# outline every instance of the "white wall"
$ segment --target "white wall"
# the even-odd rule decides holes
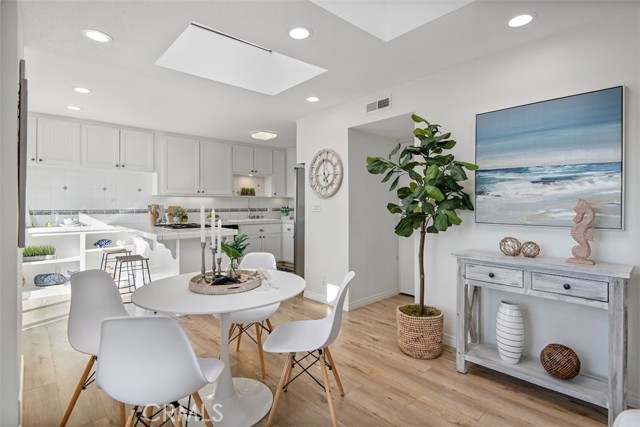
[[[350,172],[349,189],[349,269],[358,272],[350,286],[348,304],[349,310],[399,294],[398,277],[398,237],[393,231],[398,218],[388,213],[386,207],[388,199],[388,185],[378,185],[382,176],[369,174],[365,167],[367,156],[387,156],[388,152],[397,144],[397,140],[352,129],[349,132],[348,154],[349,162],[346,167]]]
[[[640,251],[638,239],[640,229],[639,204],[640,170],[637,159],[640,155],[639,115],[640,67],[640,12],[611,18],[472,61],[410,83],[383,90],[379,94],[393,96],[392,110],[366,116],[364,112],[365,101],[376,98],[374,94],[347,104],[306,117],[298,122],[298,161],[308,162],[319,148],[331,148],[344,157],[349,156],[347,128],[413,111],[451,131],[458,144],[453,152],[459,160],[473,161],[475,157],[475,114],[484,112],[624,84],[626,89],[625,205],[626,231],[598,231],[593,254],[594,260],[640,265]],[[522,240],[537,240],[546,256],[567,257],[574,243],[568,229],[538,228],[474,224],[473,212],[462,212],[463,224],[439,235],[428,236],[426,250],[427,300],[445,311],[445,332],[451,344],[455,326],[455,298],[456,262],[450,253],[467,248],[496,250],[501,237],[512,235]],[[350,185],[346,185],[331,199],[321,202],[321,213],[311,213],[311,206],[318,200],[307,186],[307,213],[306,276],[309,293],[320,291],[322,274],[343,275],[349,265],[348,201]],[[582,350],[586,372],[606,373],[604,351],[592,351],[591,331],[573,319],[585,314],[581,308],[563,306],[561,311],[573,327],[559,331],[551,316],[536,315],[540,305],[527,300],[528,307],[532,312],[530,326],[535,332],[535,344],[551,339],[569,342]],[[637,404],[640,388],[640,292],[638,281],[640,274],[635,271],[629,293],[629,388]],[[588,312],[595,319],[604,322],[602,313]],[[473,192],[473,177],[465,184],[469,192]],[[352,171],[346,171],[347,184]]]
[[[17,2],[3,0],[0,4],[0,164],[0,237],[0,252],[0,321],[0,426],[17,426],[19,422],[20,357],[21,351],[20,345],[21,311],[19,307],[18,287],[17,214],[17,143],[16,139],[17,129],[18,60],[22,57],[19,20],[19,6]]]

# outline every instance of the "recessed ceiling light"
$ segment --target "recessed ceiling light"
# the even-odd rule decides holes
[[[277,137],[277,134],[272,132],[264,131],[256,131],[258,132],[253,132],[251,135],[252,138],[262,140],[269,140]]]
[[[65,107],[69,110],[76,111],[80,111],[83,109],[77,106],[70,105],[70,106]]]
[[[78,93],[85,94],[91,93],[92,92],[90,89],[81,87],[74,87],[73,90]]]
[[[306,28],[302,27],[297,27],[290,30],[289,34],[291,38],[298,40],[307,39],[310,35],[310,30]]]
[[[85,36],[97,42],[104,43],[110,42],[112,39],[109,35],[100,31],[95,30],[91,29],[86,29],[82,30],[82,32]]]
[[[315,96],[311,96],[306,99],[309,103],[310,102],[314,103],[319,101],[319,98]]]
[[[513,17],[508,23],[509,26],[513,28],[521,27],[526,25],[530,23],[534,18],[534,14],[530,13],[526,13],[528,14],[523,14]]]

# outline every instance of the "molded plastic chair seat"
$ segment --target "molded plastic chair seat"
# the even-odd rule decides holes
[[[331,316],[326,318],[315,320],[305,320],[288,322],[278,326],[270,335],[264,344],[263,349],[268,352],[275,353],[307,352],[322,349],[325,345],[330,331],[332,320]]]
[[[303,373],[309,374],[325,391],[333,426],[337,427],[337,422],[328,375],[327,368],[332,371],[341,396],[345,394],[334,362],[329,347],[336,339],[340,331],[343,306],[349,284],[356,273],[350,271],[344,277],[340,285],[334,308],[328,316],[322,319],[294,321],[282,324],[273,331],[267,339],[263,347],[265,351],[277,353],[289,353],[287,357],[267,422],[267,426],[272,426],[276,409],[282,394],[290,383]],[[319,362],[323,377],[323,383],[321,383],[310,373],[309,368]],[[297,364],[303,371],[291,380],[292,370]],[[300,363],[310,356],[312,362],[306,367]],[[308,353],[297,360],[296,353]],[[317,351],[318,355],[313,354]]]
[[[270,317],[276,312],[280,305],[279,303],[267,306],[254,309],[230,313],[230,322],[238,324],[248,324],[252,323],[261,322]]]
[[[211,421],[199,395],[198,390],[217,379],[224,367],[224,363],[217,359],[209,358],[197,358],[188,338],[177,321],[173,318],[162,316],[142,316],[138,317],[116,317],[107,319],[102,323],[101,340],[97,373],[97,384],[109,395],[117,400],[135,406],[127,424],[131,425],[135,416],[141,417],[136,408],[150,405],[171,404],[178,410],[173,412],[176,424],[180,424],[182,416],[178,400],[192,395],[204,419],[206,425],[211,426]],[[140,337],[155,337],[159,345],[140,345]],[[122,354],[127,354],[127,363],[122,363]]]

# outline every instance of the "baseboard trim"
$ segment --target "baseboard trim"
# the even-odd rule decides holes
[[[352,302],[350,301],[345,302],[345,310],[348,311],[354,310],[376,302],[381,301],[399,294],[399,289],[394,289],[386,291]]]
[[[306,298],[319,302],[326,304],[328,304],[326,297],[321,294],[319,294],[305,290],[303,294],[304,298]]]

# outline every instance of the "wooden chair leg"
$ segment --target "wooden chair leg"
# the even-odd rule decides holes
[[[182,427],[182,418],[181,409],[179,405],[178,407],[174,407],[173,414],[174,427]]]
[[[133,407],[129,416],[127,420],[126,419],[125,427],[132,427],[134,423],[135,418],[138,407],[136,406],[134,407]]]
[[[126,411],[125,404],[121,402],[118,404],[119,408],[119,414],[120,426],[123,427],[125,426],[126,422]]]
[[[237,342],[236,351],[239,351],[241,342],[241,340],[243,332],[243,324],[239,324],[239,331],[240,331],[238,335]]]
[[[202,416],[206,427],[213,427],[213,423],[207,410],[198,392],[194,392],[192,396]]]
[[[91,356],[81,377],[76,388],[62,420],[59,427],[64,427],[67,423],[69,418],[87,379],[89,376],[92,368],[97,358],[96,356]]]
[[[267,427],[271,427],[275,416],[275,412],[280,399],[284,388],[284,384],[286,384],[286,380],[289,375],[292,368],[292,363],[293,357],[296,353],[290,353],[287,358],[279,383],[277,387],[276,392],[272,406],[269,415],[267,422]]]
[[[333,402],[331,390],[326,364],[325,352],[321,351],[321,358],[320,363],[322,371],[324,385],[330,413],[333,427],[337,427],[337,422],[335,410]]]
[[[332,358],[329,348],[328,347],[324,349],[325,353],[330,365],[336,382],[341,396],[345,396],[345,393],[339,377],[337,369],[335,364]]]
[[[273,327],[271,323],[269,318],[265,319],[266,322],[270,333],[271,332],[273,331]]]
[[[229,327],[229,335],[228,333],[230,340],[231,338],[233,333],[236,327],[236,325],[235,323],[231,323]]]
[[[265,377],[265,372],[264,355],[262,345],[262,338],[261,340],[262,332],[262,327],[259,323],[255,323],[256,334],[256,338],[258,349],[261,369],[262,379],[266,378]]]

